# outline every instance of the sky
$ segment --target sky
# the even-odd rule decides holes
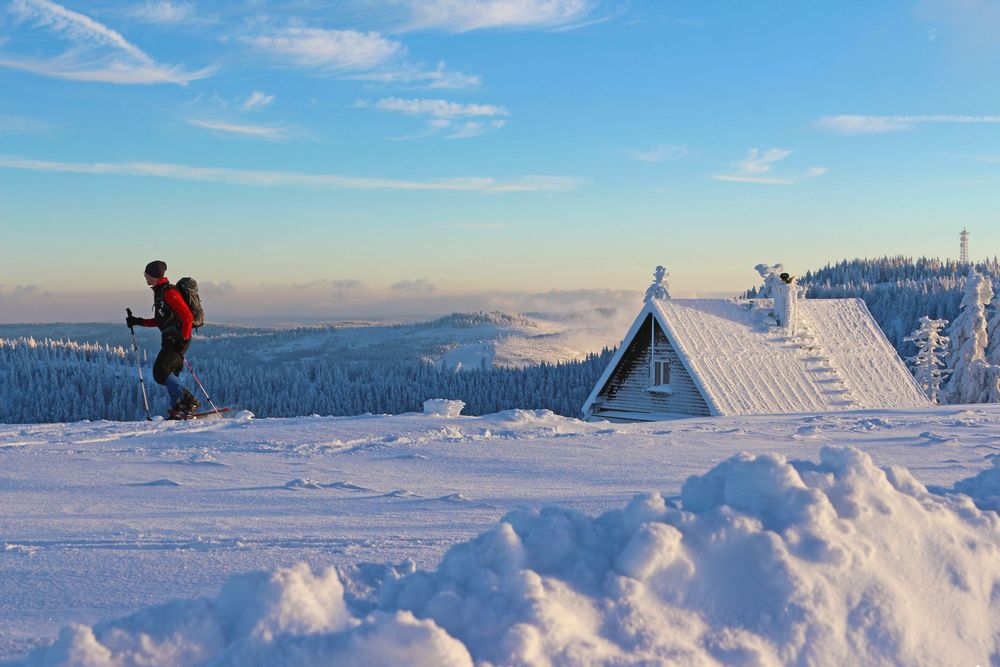
[[[368,0],[265,2],[7,0],[0,3],[0,322],[111,321],[127,306],[148,307],[142,268],[153,258],[167,261],[169,277],[196,276],[215,311],[231,320],[411,316],[465,310],[601,303],[645,290],[658,263],[668,267],[674,296],[735,294],[759,282],[754,264],[782,262],[796,274],[845,258],[897,255],[956,257],[961,228],[969,228],[972,259],[998,254],[1000,185],[1000,4],[995,0],[931,0],[824,3],[748,3],[653,0]]]

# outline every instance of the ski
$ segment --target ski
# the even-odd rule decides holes
[[[201,419],[214,416],[218,414],[220,416],[231,411],[231,408],[226,407],[216,410],[212,410],[180,416],[169,416],[165,418],[168,420],[174,420],[179,421]]]

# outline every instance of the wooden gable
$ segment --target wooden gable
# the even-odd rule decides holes
[[[598,392],[589,410],[591,418],[602,419],[648,421],[653,416],[708,416],[712,413],[706,401],[692,379],[679,355],[652,314],[648,314],[633,334],[613,371]]]

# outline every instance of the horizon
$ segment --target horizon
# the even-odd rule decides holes
[[[787,3],[765,7],[634,1],[543,0],[349,0],[332,9],[314,5],[153,0],[132,4],[16,0],[0,13],[0,125],[0,323],[110,321],[129,304],[137,313],[149,307],[141,270],[150,259],[166,259],[169,277],[193,276],[208,290],[209,320],[239,321],[427,317],[467,310],[541,310],[530,305],[636,304],[658,263],[668,268],[672,293],[735,295],[759,283],[753,265],[780,262],[798,275],[846,257],[958,256],[958,232],[967,227],[973,261],[998,254],[1000,227],[992,222],[1000,205],[1000,89],[995,67],[1000,10],[986,1],[920,0],[848,8]]]

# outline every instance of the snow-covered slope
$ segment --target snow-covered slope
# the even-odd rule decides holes
[[[0,658],[31,665],[608,664],[991,664],[1000,660],[1000,465],[1000,407],[977,406],[926,411],[858,412],[792,417],[747,417],[630,425],[588,424],[542,412],[515,411],[477,418],[423,416],[254,420],[247,414],[225,421],[186,423],[94,423],[0,426]]]

